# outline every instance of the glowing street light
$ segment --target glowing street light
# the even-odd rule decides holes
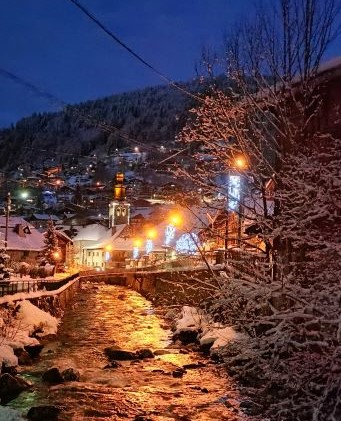
[[[148,254],[152,252],[154,247],[153,241],[157,236],[157,232],[155,228],[148,228],[146,232],[146,241],[145,248],[146,254]]]
[[[166,246],[170,246],[170,244],[173,240],[175,237],[176,226],[177,227],[181,226],[183,221],[181,213],[177,213],[173,212],[175,213],[170,214],[169,219],[168,217],[169,223],[166,227],[165,232],[165,244]]]
[[[139,238],[135,238],[133,241],[133,259],[138,259],[139,257],[139,250],[142,245],[142,240]]]
[[[241,154],[235,155],[231,164],[232,167],[238,170],[246,170],[249,166],[248,160],[247,156],[244,155],[240,153]]]
[[[174,213],[170,215],[169,220],[170,224],[174,225],[175,226],[180,226],[182,223],[182,216],[178,213]]]
[[[26,200],[28,198],[29,194],[27,191],[22,191],[20,194],[21,198],[24,200]]]
[[[54,253],[53,251],[53,257],[55,261],[59,261],[61,257],[61,255],[59,251],[55,251]]]
[[[152,240],[156,238],[157,236],[157,232],[155,228],[149,228],[146,232],[146,236],[147,238]]]

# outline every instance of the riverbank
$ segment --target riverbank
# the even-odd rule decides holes
[[[106,420],[110,417],[114,420],[189,420],[193,421],[222,420],[237,421],[249,419],[239,407],[240,398],[235,385],[225,375],[220,365],[193,351],[191,347],[172,343],[170,339],[171,334],[164,320],[156,316],[154,309],[148,301],[134,291],[121,287],[87,284],[77,297],[72,308],[67,309],[56,338],[45,346],[40,361],[30,369],[21,369],[21,375],[32,380],[34,393],[28,391],[21,394],[16,400],[11,402],[11,406],[25,413],[29,406],[48,404],[63,407],[59,420]],[[118,361],[118,366],[112,367],[103,350],[109,346],[117,346],[125,350],[132,351],[148,348],[153,352],[153,358]],[[53,366],[63,369],[72,367],[80,373],[80,382],[65,382],[52,386],[41,381],[42,374]]]

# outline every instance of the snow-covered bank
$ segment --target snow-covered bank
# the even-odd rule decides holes
[[[212,354],[220,351],[219,350],[231,342],[246,341],[247,339],[246,335],[236,331],[232,326],[225,326],[219,323],[214,323],[208,314],[197,308],[188,306],[183,306],[181,312],[181,317],[175,322],[175,328],[174,337],[180,337],[184,333],[191,332],[198,342],[202,346],[209,346]]]
[[[1,406],[0,407],[0,421],[24,421],[24,419],[19,412],[13,409],[7,407]]]
[[[39,341],[30,335],[43,336],[57,333],[59,320],[48,313],[39,309],[27,300],[23,300],[14,304],[10,304],[5,308],[0,308],[0,363],[8,367],[18,366],[18,359],[14,353],[14,350],[19,348],[24,349],[25,346],[30,346],[39,345]]]

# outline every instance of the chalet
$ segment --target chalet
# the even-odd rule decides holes
[[[38,213],[34,213],[29,217],[25,219],[29,222],[37,229],[41,232],[45,231],[48,225],[48,223],[51,219],[55,224],[59,221],[59,218],[55,215],[50,215],[45,213],[43,214]]]
[[[7,230],[7,253],[13,261],[20,262],[26,262],[32,264],[36,264],[42,256],[42,253],[45,246],[44,237],[42,233],[35,227],[21,217],[14,217],[10,216],[8,219],[8,223],[6,223],[6,217],[0,215],[0,240],[5,247],[6,232]]]

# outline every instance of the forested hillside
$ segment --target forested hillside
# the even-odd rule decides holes
[[[158,86],[122,94],[119,94],[66,107],[63,112],[34,114],[21,120],[13,127],[0,131],[0,169],[5,170],[10,170],[21,164],[41,165],[43,160],[54,156],[65,164],[74,155],[87,155],[100,152],[110,154],[117,148],[130,144],[134,146],[139,144],[129,140],[129,138],[149,144],[169,144],[174,138],[183,125],[186,112],[193,104],[193,99],[173,87],[167,86]],[[186,89],[195,92],[204,90],[203,85],[195,81],[185,85]]]

